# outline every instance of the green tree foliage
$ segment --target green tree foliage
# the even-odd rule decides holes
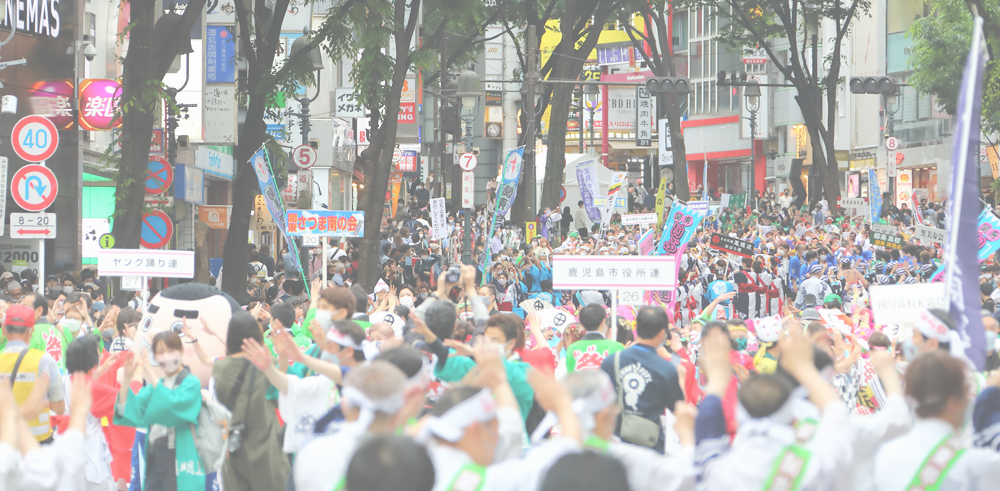
[[[978,12],[984,13],[984,33],[990,60],[987,65],[983,94],[981,123],[984,130],[990,132],[1000,131],[1000,65],[995,55],[1000,53],[1000,30],[994,21],[1000,14],[1000,2],[967,2],[963,0],[938,0],[933,4],[931,14],[914,22],[907,34],[914,42],[908,65],[915,71],[907,82],[922,93],[936,94],[938,103],[950,114],[954,114],[961,80],[971,41],[973,18],[970,8],[974,4]]]

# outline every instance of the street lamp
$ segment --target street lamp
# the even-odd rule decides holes
[[[468,152],[472,152],[473,138],[473,122],[478,101],[482,94],[482,89],[480,77],[474,70],[464,70],[457,79],[457,86],[454,98],[461,100],[462,108],[462,118],[466,126],[466,147]],[[463,251],[462,256],[463,264],[472,265],[471,224],[471,210],[475,206],[468,206],[464,213],[463,236]],[[489,237],[486,241],[487,245]]]
[[[597,84],[584,84],[583,89],[583,93],[586,98],[589,111],[589,122],[590,146],[594,147],[594,114],[599,103],[598,99],[600,92],[599,88]],[[593,97],[594,101],[592,105],[590,102],[591,97]]]
[[[303,145],[309,145],[310,113],[309,104],[317,99],[320,91],[320,74],[324,67],[322,59],[321,53],[318,47],[312,47],[306,54],[307,62],[312,70],[316,72],[315,78],[316,82],[317,92],[312,98],[308,98],[303,89],[303,97],[299,99],[301,106],[301,112],[289,114],[298,116],[300,120],[302,141]],[[308,28],[303,28],[303,35],[295,40],[289,50],[290,58],[294,58],[298,53],[308,48],[308,46],[312,41],[312,37],[309,33]]]
[[[743,94],[746,100],[746,108],[750,114],[751,159],[750,168],[750,191],[748,199],[752,209],[756,209],[755,196],[755,150],[756,118],[760,103],[761,92],[758,81],[754,80],[749,80],[743,90]]]
[[[318,47],[312,47],[306,54],[306,61],[311,70],[315,70],[315,77],[317,92],[311,99],[306,96],[307,91],[303,87],[303,97],[298,100],[301,106],[299,113],[289,112],[289,115],[297,116],[300,122],[302,145],[309,145],[310,113],[309,104],[317,99],[320,91],[320,75],[323,68],[322,56]],[[304,27],[302,36],[295,40],[289,50],[290,59],[294,58],[297,54],[307,49],[312,40],[308,27]],[[299,250],[299,255],[302,271],[308,276],[308,260],[309,254],[303,242]],[[321,270],[325,276],[327,269],[326,263],[328,259],[324,253],[322,260]],[[324,252],[327,239],[324,237]]]

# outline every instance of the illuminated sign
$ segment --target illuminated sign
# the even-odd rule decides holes
[[[61,27],[59,7],[59,0],[15,0],[6,0],[6,16],[0,25],[10,28],[12,20],[15,20],[17,31],[55,38],[59,36]]]

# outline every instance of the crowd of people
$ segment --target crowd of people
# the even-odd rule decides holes
[[[247,293],[231,300],[237,307],[226,325],[182,314],[171,328],[145,336],[158,303],[134,295],[105,299],[104,279],[91,269],[47,278],[43,286],[29,273],[2,272],[0,372],[9,383],[0,383],[0,490],[206,490],[399,491],[530,490],[988,490],[1000,483],[1000,324],[996,316],[998,261],[984,262],[979,300],[986,334],[987,363],[979,368],[965,356],[966,342],[947,310],[915,308],[904,321],[879,317],[872,306],[871,287],[938,282],[943,246],[916,237],[915,226],[944,227],[944,202],[922,202],[916,210],[885,204],[875,224],[894,229],[900,244],[875,245],[868,210],[831,207],[823,200],[798,209],[789,193],[752,195],[744,208],[712,203],[678,258],[677,288],[645,293],[645,306],[613,305],[610,291],[556,289],[552,261],[557,255],[655,255],[663,225],[622,225],[622,214],[649,212],[652,189],[626,185],[634,197],[602,227],[584,211],[542,209],[538,234],[527,241],[524,227],[493,216],[488,206],[472,211],[472,265],[460,266],[463,215],[449,212],[444,237],[433,237],[426,184],[415,187],[410,200],[383,229],[378,283],[363,288],[357,240],[337,241],[311,252],[307,285],[289,257],[250,245]],[[736,256],[712,243],[716,234],[740,241],[752,252]],[[208,338],[224,347],[224,353],[206,353]]]

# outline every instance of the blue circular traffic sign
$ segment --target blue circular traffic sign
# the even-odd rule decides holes
[[[163,247],[171,239],[173,232],[173,227],[172,220],[163,212],[158,210],[154,210],[142,216],[142,226],[140,234],[140,244],[144,247],[151,249],[157,249]]]
[[[151,156],[147,165],[145,185],[145,190],[147,194],[159,194],[164,193],[168,190],[174,179],[174,171],[172,166],[165,158],[157,156]]]

